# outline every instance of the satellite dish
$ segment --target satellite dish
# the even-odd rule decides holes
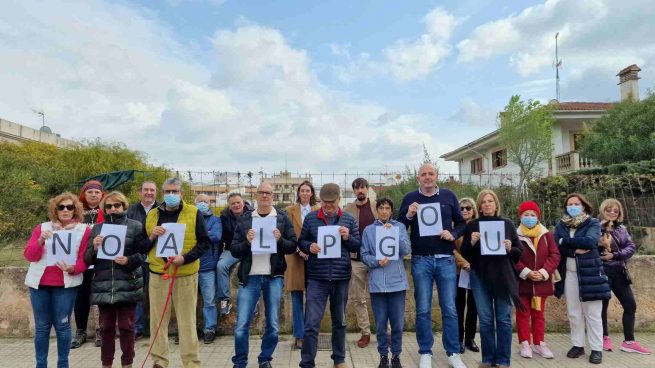
[[[39,130],[46,133],[51,134],[52,134],[52,131],[50,127],[46,126],[42,126]]]

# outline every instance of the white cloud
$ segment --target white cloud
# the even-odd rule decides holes
[[[181,169],[230,170],[279,170],[283,168],[285,153],[293,170],[378,170],[386,166],[399,168],[418,162],[422,155],[422,142],[438,153],[451,148],[431,138],[435,128],[422,116],[393,113],[375,102],[355,101],[321,84],[312,70],[310,58],[304,50],[294,48],[278,30],[246,23],[233,29],[217,31],[209,46],[213,48],[215,69],[193,62],[185,45],[178,41],[170,30],[146,10],[125,5],[95,1],[56,4],[28,1],[3,7],[5,25],[0,24],[0,52],[4,64],[0,72],[0,112],[3,118],[25,124],[38,119],[30,110],[42,107],[46,112],[47,124],[64,137],[88,138],[99,137],[125,142],[129,147],[147,152],[152,160]]]
[[[435,7],[421,20],[425,25],[425,31],[415,39],[405,39],[399,40],[382,50],[384,60],[377,60],[368,53],[364,52],[354,56],[350,53],[350,44],[331,44],[330,48],[333,54],[345,59],[345,63],[332,66],[332,70],[338,79],[345,83],[350,83],[356,80],[367,79],[383,75],[389,75],[399,82],[408,82],[425,78],[440,67],[441,62],[450,55],[452,47],[450,43],[453,29],[464,20],[456,17],[440,7]]]
[[[655,47],[652,41],[652,36],[655,32],[655,3],[649,0],[633,0],[626,2],[603,0],[548,0],[541,4],[529,7],[519,13],[483,24],[475,28],[469,37],[458,43],[458,61],[464,63],[478,62],[499,55],[507,55],[509,63],[522,77],[531,76],[551,67],[554,59],[555,49],[554,34],[559,32],[560,55],[564,60],[564,68],[570,72],[573,78],[580,77],[588,69],[602,66],[607,73],[616,72],[622,68],[633,63],[643,64],[655,62]]]
[[[480,105],[471,99],[464,99],[461,103],[457,111],[452,114],[447,120],[460,126],[467,125],[471,127],[492,127],[496,125],[497,119],[497,111],[494,109]]]
[[[458,22],[457,18],[442,8],[438,7],[429,12],[423,20],[425,24],[426,28],[424,33],[414,40],[400,40],[395,43],[384,51],[387,60],[390,64],[392,75],[397,79],[401,81],[409,81],[419,79],[428,75],[438,67],[440,62],[444,60],[450,53],[451,49],[450,40],[453,31]]]

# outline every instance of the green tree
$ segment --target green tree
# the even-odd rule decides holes
[[[581,143],[581,153],[601,165],[606,165],[654,159],[655,155],[655,94],[651,91],[646,99],[637,101],[631,99],[617,104],[599,119],[592,124],[588,124],[586,133]]]
[[[519,188],[523,188],[525,183],[537,173],[539,164],[550,160],[553,149],[551,128],[554,122],[553,111],[553,106],[540,104],[538,101],[530,100],[526,102],[521,100],[519,95],[515,95],[510,98],[509,103],[499,115],[499,136],[500,144],[507,150],[507,160],[519,167]]]

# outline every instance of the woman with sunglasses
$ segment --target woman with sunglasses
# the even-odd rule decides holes
[[[50,331],[54,325],[57,339],[57,367],[68,367],[68,357],[72,339],[70,319],[73,309],[78,287],[82,282],[82,274],[87,268],[83,257],[91,230],[82,223],[83,217],[82,205],[76,196],[69,192],[65,192],[49,200],[47,211],[50,220],[35,227],[25,249],[24,254],[25,259],[30,262],[25,281],[30,290],[30,299],[33,310],[35,326],[34,341],[37,368],[46,367],[49,347]],[[76,264],[68,264],[63,261],[59,261],[54,265],[48,265],[45,246],[47,240],[53,237],[53,232],[60,230],[72,230],[70,246],[71,253],[76,255]]]
[[[473,294],[469,289],[457,287],[456,304],[458,319],[460,346],[460,353],[464,354],[465,348],[476,353],[480,351],[474,340],[477,328],[477,311]],[[473,220],[478,218],[478,212],[473,198],[461,198],[459,202],[462,215],[467,224]],[[454,255],[456,260],[457,270],[457,281],[459,286],[459,276],[463,270],[470,272],[470,263],[463,258],[460,252],[463,236],[455,240],[456,248]]]
[[[141,265],[144,261],[148,245],[141,223],[127,218],[125,212],[128,206],[128,201],[122,193],[115,191],[105,196],[102,200],[100,205],[104,212],[104,223],[93,225],[85,256],[86,264],[94,265],[91,289],[91,303],[99,306],[101,329],[101,357],[102,367],[111,367],[114,359],[116,330],[116,324],[120,332],[120,344],[122,352],[121,361],[122,367],[131,367],[135,354],[134,350],[135,338],[135,317],[136,303],[143,298],[143,277]],[[105,224],[127,226],[122,255],[116,256],[115,260],[98,259],[98,250],[103,244],[102,228]]]
[[[637,353],[646,355],[651,354],[650,350],[641,346],[634,338],[634,331],[636,307],[636,301],[631,286],[632,282],[627,267],[628,260],[634,255],[636,248],[627,229],[623,223],[623,208],[620,202],[612,197],[601,202],[599,213],[599,219],[601,223],[601,237],[599,243],[604,270],[608,278],[610,288],[619,301],[623,309],[622,321],[624,332],[624,340],[621,344],[620,350],[627,352]],[[603,300],[601,319],[603,324],[603,350],[612,351],[612,341],[608,334],[607,315],[609,300]]]

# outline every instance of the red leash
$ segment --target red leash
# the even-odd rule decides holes
[[[162,313],[150,346],[142,364],[140,368],[144,368],[151,353],[151,351],[155,342],[166,312],[168,306],[170,302],[172,294],[176,276],[179,267],[175,264],[170,284],[168,293]],[[164,271],[166,271],[172,262],[173,258],[172,258],[164,265]],[[166,280],[169,279],[169,275],[166,273],[161,276]]]

